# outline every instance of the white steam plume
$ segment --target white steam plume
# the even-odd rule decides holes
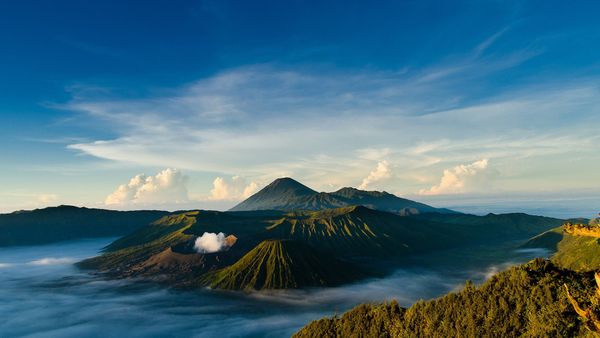
[[[204,232],[204,234],[196,239],[194,247],[198,253],[212,253],[221,251],[231,246],[232,243],[228,241],[224,233],[221,232],[217,234],[213,233]]]

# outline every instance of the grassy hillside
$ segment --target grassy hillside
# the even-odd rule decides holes
[[[579,271],[591,271],[600,269],[600,239],[598,238],[583,236],[575,236],[567,234],[563,234],[563,238],[557,245],[557,251],[551,258],[553,262],[562,267]]]
[[[564,232],[562,225],[532,238],[525,243],[524,247],[536,247],[549,249],[554,253],[551,259],[554,263],[563,268],[579,271],[591,271],[600,269],[600,239],[596,237],[574,235]]]
[[[23,245],[33,245],[86,238],[122,236],[144,227],[168,213],[163,211],[117,211],[97,209],[80,208],[71,206],[61,206],[27,211],[23,211],[6,214],[0,214],[0,246]]]
[[[468,282],[463,290],[434,300],[417,302],[408,309],[403,309],[395,302],[378,305],[361,305],[341,316],[314,321],[295,334],[294,337],[482,337],[486,336],[501,337],[529,336],[534,337],[569,337],[590,335],[569,303],[563,284],[567,284],[573,296],[585,306],[589,306],[589,298],[595,291],[592,273],[582,273],[561,269],[549,261],[537,259],[527,264],[512,268],[493,277],[478,288]]]
[[[332,286],[351,281],[364,276],[354,267],[347,263],[339,261],[330,256],[320,254],[304,243],[286,240],[268,240],[262,242],[239,260],[235,264],[202,277],[200,284],[216,288],[232,290],[254,290],[299,288],[315,286]]]

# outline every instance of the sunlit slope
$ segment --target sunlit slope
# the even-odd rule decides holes
[[[267,240],[262,242],[233,265],[205,276],[201,279],[200,283],[214,288],[236,290],[286,289],[336,285],[351,281],[364,276],[354,267],[349,264],[319,253],[309,246],[301,242],[286,240]]]
[[[600,269],[600,239],[598,238],[583,236],[575,236],[567,234],[563,234],[563,238],[557,245],[557,251],[551,258],[553,262],[562,267],[580,271],[592,271]]]
[[[579,235],[570,234],[564,231],[564,226],[561,226],[531,238],[524,246],[529,247],[539,247],[549,249],[554,253],[551,259],[554,263],[564,268],[580,271],[591,271],[600,269],[600,238],[591,236]]]
[[[434,300],[417,302],[408,309],[401,308],[396,302],[378,305],[363,304],[340,316],[314,321],[296,333],[294,337],[514,337],[519,336],[542,337],[559,337],[592,336],[578,317],[568,300],[563,285],[567,284],[574,297],[585,306],[590,305],[585,301],[596,291],[592,273],[580,273],[562,269],[548,261],[537,259],[527,264],[512,268],[496,275],[479,287],[469,284],[461,291],[444,296]]]

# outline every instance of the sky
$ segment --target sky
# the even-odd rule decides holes
[[[477,213],[520,211],[563,217],[579,216],[592,217],[600,207],[600,133],[600,24],[597,19],[600,3],[591,0],[572,3],[561,1],[290,1],[25,1],[0,3],[0,212],[64,204],[117,209],[227,209],[278,177],[290,176],[318,191],[333,191],[345,186],[386,191],[433,205]]]

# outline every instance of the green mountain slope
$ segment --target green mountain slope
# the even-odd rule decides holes
[[[371,191],[364,191],[352,188],[345,188],[329,193],[315,191],[290,178],[279,178],[258,192],[234,207],[229,211],[274,210],[282,210],[286,211],[299,210],[319,210],[359,205],[365,206],[373,209],[405,215],[433,212],[446,213],[455,213],[451,210],[434,208],[425,204],[401,198],[385,192]]]
[[[361,305],[347,312],[341,316],[314,321],[296,333],[293,337],[492,337],[514,337],[519,336],[542,337],[562,337],[591,336],[569,303],[563,284],[567,284],[572,295],[582,304],[589,305],[590,296],[595,293],[594,278],[591,273],[580,273],[562,269],[545,260],[537,259],[527,264],[512,268],[496,275],[479,287],[475,287],[469,282],[463,290],[433,300],[417,302],[408,309],[401,308],[396,302],[378,305]]]
[[[117,211],[97,209],[82,208],[70,206],[60,206],[28,211],[23,211],[6,214],[0,214],[0,246],[23,245],[33,245],[86,238],[111,237],[122,236],[144,227],[168,213],[163,211]]]
[[[551,257],[552,261],[561,267],[579,271],[594,271],[600,269],[600,239],[598,238],[583,236],[575,236],[567,234],[563,234],[563,238],[557,245],[557,252]]]
[[[418,220],[389,213],[370,209],[360,206],[349,207],[325,210],[289,213],[274,222],[267,229],[271,237],[301,241],[321,250],[332,252],[340,256],[367,256],[396,255],[404,253],[438,249],[452,245],[459,241],[459,235],[451,225]],[[455,242],[448,242],[448,238],[456,238]]]
[[[171,247],[183,244],[194,238],[192,236],[183,232],[190,228],[196,221],[197,211],[174,215],[166,216],[155,222],[151,225],[135,233],[120,239],[108,246],[109,251],[100,256],[88,259],[78,263],[78,267],[89,269],[97,269],[101,271],[126,275],[135,270],[134,266],[143,262],[152,256],[161,252]]]
[[[564,231],[564,225],[539,234],[527,241],[523,246],[534,248],[544,248],[552,251],[553,253],[551,260],[560,267],[577,271],[592,271],[600,269],[600,238],[587,236],[569,234]]]
[[[228,267],[209,274],[201,278],[200,284],[220,289],[237,290],[283,289],[337,285],[365,276],[357,272],[356,268],[347,263],[339,261],[327,255],[320,254],[309,246],[301,242],[285,240],[268,240],[262,242],[234,264]]]

